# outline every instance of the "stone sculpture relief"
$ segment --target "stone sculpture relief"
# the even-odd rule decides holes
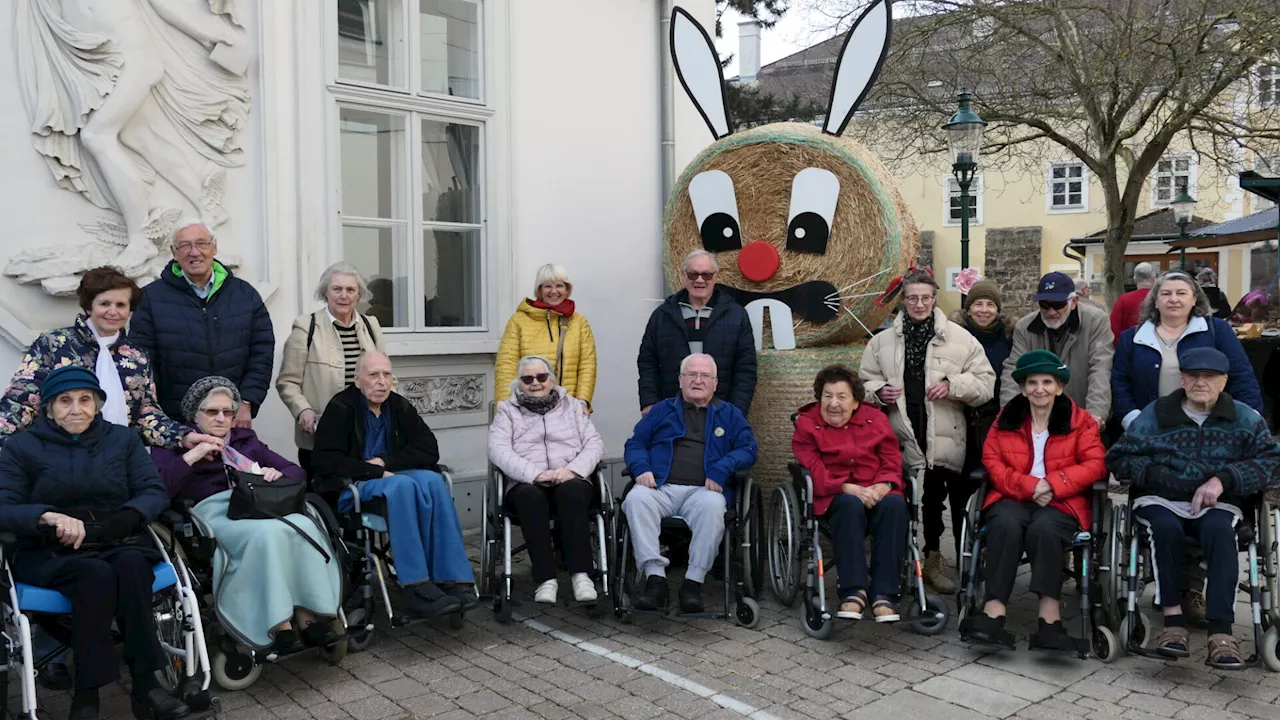
[[[462,412],[479,410],[488,396],[485,391],[485,375],[421,377],[403,380],[398,391],[409,400],[420,414],[427,415],[455,412]]]
[[[44,157],[59,187],[81,194],[95,205],[118,215],[81,224],[94,240],[52,248],[46,244],[14,255],[4,273],[23,282],[38,282],[53,293],[76,281],[75,274],[95,265],[111,264],[136,277],[152,274],[163,261],[158,250],[184,216],[195,215],[214,231],[229,218],[222,204],[227,169],[245,163],[239,136],[249,114],[249,41],[238,16],[237,0],[15,0],[14,41],[20,88],[36,150]],[[155,192],[157,178],[164,180],[190,204],[189,208],[164,207]]]

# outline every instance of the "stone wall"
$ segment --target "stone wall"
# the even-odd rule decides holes
[[[1033,299],[1041,272],[1042,228],[1038,226],[1028,227],[994,228],[988,229],[985,234],[985,251],[984,274],[1000,288],[1004,301],[1004,311],[1017,317],[1031,311],[1034,306]]]
[[[935,232],[931,230],[922,230],[919,234],[919,247],[916,262],[917,266],[930,268],[935,270],[936,275],[937,269],[933,268],[933,250],[934,246]]]

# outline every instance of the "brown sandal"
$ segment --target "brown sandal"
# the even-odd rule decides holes
[[[872,610],[875,622],[882,623],[896,622],[900,620],[900,616],[894,603],[890,600],[886,598],[877,598],[872,605]]]
[[[1156,652],[1163,656],[1173,658],[1183,658],[1189,656],[1189,629],[1184,627],[1165,627],[1156,638],[1155,647]]]
[[[853,620],[861,620],[868,602],[867,595],[865,590],[856,590],[843,599],[837,613],[837,618]]]
[[[1207,663],[1216,669],[1229,670],[1239,670],[1245,667],[1244,658],[1237,639],[1229,634],[1213,634],[1208,637],[1208,652]]]

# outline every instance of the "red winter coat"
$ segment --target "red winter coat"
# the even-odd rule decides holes
[[[1150,292],[1150,288],[1140,288],[1121,294],[1110,312],[1110,320],[1114,338],[1113,345],[1117,347],[1122,333],[1126,330],[1139,324],[1139,317],[1141,304]]]
[[[902,459],[897,437],[884,413],[874,406],[864,402],[860,403],[845,426],[838,428],[830,425],[824,420],[818,403],[810,403],[800,409],[793,436],[793,451],[798,462],[809,470],[813,480],[815,513],[823,515],[835,497],[841,493],[844,482],[866,487],[881,483],[891,484],[893,494],[903,495]]]
[[[1050,415],[1044,461],[1047,480],[1053,490],[1054,499],[1048,504],[1074,517],[1082,529],[1091,527],[1091,506],[1090,493],[1093,483],[1106,477],[1105,452],[1097,424],[1088,412],[1078,407],[1068,396],[1057,397]],[[990,488],[984,501],[984,509],[1004,498],[1030,503],[1038,480],[1030,474],[1034,460],[1034,448],[1031,432],[1030,404],[1026,397],[1019,395],[1006,405],[987,436],[983,454],[984,464],[990,476]]]

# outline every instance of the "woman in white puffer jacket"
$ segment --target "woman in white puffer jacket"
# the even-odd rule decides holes
[[[553,509],[557,517],[576,602],[592,602],[598,595],[590,576],[592,561],[589,509],[597,489],[588,479],[603,456],[603,444],[582,403],[570,396],[564,388],[558,386],[549,362],[540,356],[526,356],[519,361],[509,397],[497,404],[488,439],[488,459],[507,477],[504,505],[519,521],[529,553],[536,587],[535,602],[555,603],[558,595],[557,566],[551,535],[550,517]]]

